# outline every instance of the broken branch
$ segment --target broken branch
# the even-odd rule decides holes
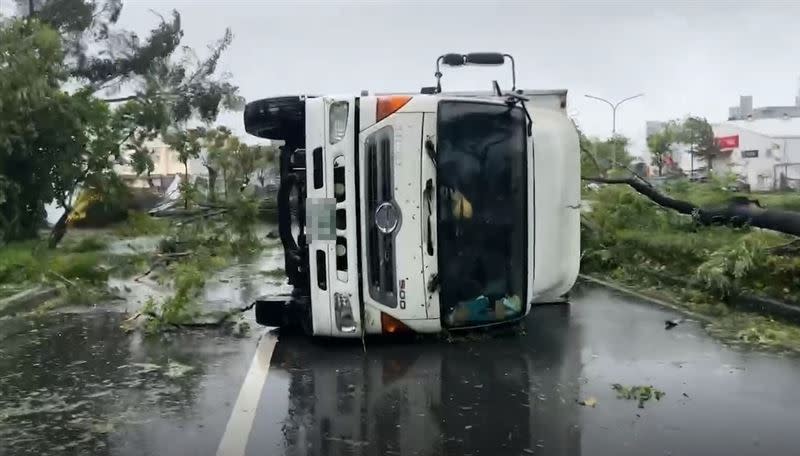
[[[51,274],[66,284],[72,287],[78,286],[75,282],[71,281],[62,275],[54,271],[47,271]]]
[[[631,178],[582,177],[582,180],[593,182],[611,184],[625,184],[657,204],[663,207],[674,210],[682,214],[691,216],[696,222],[702,225],[713,225],[726,224],[734,226],[742,226],[746,225],[780,232],[791,235],[800,236],[800,212],[763,208],[757,200],[752,200],[745,197],[732,197],[728,205],[711,208],[702,208],[690,202],[673,198],[661,193],[651,186]]]

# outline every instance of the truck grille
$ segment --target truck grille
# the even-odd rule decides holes
[[[395,233],[381,233],[375,222],[376,209],[383,203],[393,201],[393,191],[394,187],[392,170],[393,152],[392,148],[393,140],[393,130],[388,126],[377,131],[368,137],[365,144],[366,154],[367,232],[367,267],[370,296],[375,300],[389,307],[397,307],[395,285]]]

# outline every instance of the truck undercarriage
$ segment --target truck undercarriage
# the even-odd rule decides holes
[[[310,279],[308,251],[305,228],[306,194],[305,121],[305,98],[295,96],[260,100],[248,105],[245,114],[245,123],[248,133],[261,137],[284,137],[284,143],[280,148],[279,162],[280,182],[277,196],[279,237],[284,251],[284,265],[289,284],[293,287],[291,295],[266,297],[256,302],[256,319],[259,324],[284,327],[299,324],[305,332],[310,333]]]

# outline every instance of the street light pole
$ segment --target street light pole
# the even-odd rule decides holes
[[[607,104],[611,107],[612,111],[612,139],[616,134],[616,114],[617,110],[621,105],[627,101],[644,96],[645,94],[641,93],[628,97],[624,98],[619,101],[615,103],[603,98],[587,94],[585,94],[585,97],[597,100],[603,102]],[[616,164],[617,147],[615,142],[613,149],[613,162],[612,167]]]
[[[601,101],[607,104],[611,107],[612,111],[612,136],[616,135],[616,115],[617,109],[625,102],[637,98],[644,96],[644,93],[640,93],[623,99],[615,103],[603,98],[587,94],[586,93],[585,97]]]

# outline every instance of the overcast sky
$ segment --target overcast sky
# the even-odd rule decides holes
[[[411,91],[433,83],[434,59],[443,52],[504,51],[516,57],[518,86],[537,89],[566,88],[570,94],[568,110],[588,134],[604,137],[611,133],[611,112],[609,106],[583,97],[587,93],[615,100],[644,91],[646,97],[626,103],[618,112],[618,131],[635,139],[635,154],[643,147],[645,121],[680,117],[690,113],[705,116],[712,121],[724,121],[729,106],[737,104],[739,94],[753,94],[755,106],[794,103],[800,72],[800,7],[798,2],[762,2],[744,7],[735,2],[645,2],[581,2],[513,1],[501,2],[453,1],[359,2],[355,1],[295,2],[244,0],[125,0],[120,24],[145,33],[157,20],[151,9],[167,15],[173,7],[182,13],[186,44],[201,50],[230,26],[236,36],[220,67],[231,73],[247,100],[282,94],[309,93],[357,93],[362,89],[373,91]],[[489,89],[491,79],[499,79],[503,87],[510,87],[509,69],[502,68],[445,70],[444,89]],[[221,121],[241,131],[241,114],[223,116]]]

